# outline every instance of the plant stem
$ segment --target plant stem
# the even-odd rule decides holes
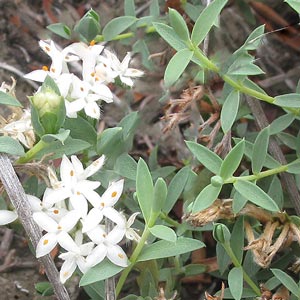
[[[175,227],[177,227],[181,224],[180,223],[176,221],[171,218],[166,214],[162,212],[160,214],[160,218],[162,219],[169,224]]]
[[[130,258],[130,265],[126,268],[125,268],[120,277],[118,283],[116,287],[116,296],[118,296],[126,280],[128,275],[134,266],[145,244],[150,233],[148,225],[146,225],[140,240],[133,252]]]
[[[261,295],[260,289],[257,286],[245,271],[242,266],[238,259],[236,257],[231,247],[229,242],[226,242],[222,244],[222,245],[230,258],[232,262],[235,267],[241,267],[243,272],[243,277],[244,279],[254,292],[259,296]]]
[[[256,174],[245,176],[238,177],[232,176],[232,177],[225,180],[224,184],[233,183],[234,183],[239,180],[248,181],[259,180],[259,179],[273,175],[284,172],[288,170],[288,165],[284,165],[276,168],[264,171]]]
[[[36,154],[42,150],[42,149],[48,144],[41,140],[31,148],[24,156],[19,158],[16,162],[16,164],[23,164],[28,162],[34,158]]]

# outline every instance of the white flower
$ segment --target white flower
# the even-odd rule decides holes
[[[0,132],[4,134],[4,135],[8,135],[15,139],[19,140],[24,146],[30,149],[34,145],[35,139],[35,137],[33,129],[31,122],[31,114],[29,110],[25,109],[22,111],[17,111],[17,113],[12,115],[12,117],[8,122],[8,123],[1,128],[0,127]]]
[[[125,225],[125,235],[127,239],[132,240],[136,240],[134,241],[138,242],[142,239],[141,238],[137,232],[135,231],[138,231],[130,226],[132,226],[134,222],[136,217],[141,213],[139,212],[135,212],[130,216]],[[124,217],[126,220],[125,216]]]
[[[74,228],[80,217],[80,215],[78,211],[73,210],[68,212],[65,216],[64,215],[58,223],[53,219],[43,212],[37,212],[33,213],[33,219],[41,228],[47,232],[39,241],[36,250],[36,257],[38,258],[47,254],[50,253],[53,248],[59,243],[64,249],[72,251],[73,247],[73,241],[68,232]]]
[[[123,250],[118,244],[123,238],[126,230],[118,226],[115,226],[114,229],[107,234],[101,227],[102,226],[98,226],[87,233],[90,239],[97,245],[86,258],[87,264],[90,268],[101,262],[106,257],[113,263],[119,266],[124,267],[128,266],[128,259],[125,252]]]
[[[4,210],[0,210],[0,226],[3,225],[9,224],[10,223],[16,220],[18,217],[17,213],[14,211]]]
[[[103,155],[95,161],[84,170],[82,164],[76,156],[71,156],[71,161],[64,155],[61,163],[60,170],[61,182],[56,183],[57,189],[50,189],[50,190],[45,198],[45,201],[52,204],[57,203],[65,199],[69,198],[72,208],[80,212],[81,216],[84,217],[87,215],[88,207],[87,200],[93,204],[99,202],[101,198],[94,190],[100,186],[100,182],[87,180],[86,178],[94,174],[101,168],[104,163],[105,158]]]
[[[87,115],[93,118],[98,119],[100,118],[100,108],[96,101],[103,100],[109,102],[113,102],[113,96],[109,88],[103,84],[97,83],[92,86],[87,82],[81,80],[77,77],[73,76],[71,93],[67,100],[65,101],[66,107],[67,116],[72,118],[77,117],[77,112],[83,109]]]
[[[128,86],[132,87],[134,83],[132,79],[133,78],[139,77],[143,76],[143,72],[137,69],[129,68],[129,64],[131,59],[131,54],[128,52],[121,63],[116,55],[110,51],[105,49],[104,51],[105,57],[99,58],[99,63],[96,67],[96,74],[100,73],[99,74],[100,78],[105,72],[109,78],[110,77],[114,78],[119,77],[122,82]]]
[[[115,223],[120,226],[125,228],[126,220],[120,213],[113,208],[115,204],[119,199],[122,193],[124,184],[124,179],[111,183],[107,190],[103,194],[99,200],[95,202],[91,202],[94,207],[89,211],[88,215],[84,218],[82,222],[83,226],[82,231],[85,232],[89,231],[95,228],[102,220],[104,216],[108,218]]]
[[[70,251],[60,254],[59,257],[60,258],[64,260],[64,262],[61,267],[60,272],[60,281],[64,284],[72,275],[76,269],[77,265],[80,270],[83,273],[87,272],[89,268],[87,265],[85,257],[86,256],[90,254],[94,246],[94,242],[90,242],[83,244],[82,243],[82,239],[83,239],[81,231],[77,231],[75,235],[75,242],[73,242],[73,247]]]

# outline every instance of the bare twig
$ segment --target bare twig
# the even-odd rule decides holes
[[[17,212],[19,218],[26,232],[29,237],[34,248],[36,247],[42,235],[41,231],[38,226],[34,221],[32,217],[32,213],[31,208],[27,199],[23,188],[17,176],[9,159],[6,155],[2,154],[0,156],[0,178],[11,202],[14,206]],[[47,276],[53,287],[56,297],[60,300],[70,300],[68,293],[64,286],[63,286],[59,280],[59,274],[53,261],[50,255],[47,255],[41,258],[40,257],[40,262],[44,265]]]
[[[300,195],[298,190],[296,184],[295,180],[292,174],[286,173],[282,173],[281,176],[283,185],[284,185],[287,192],[295,208],[297,215],[300,215]],[[260,102],[247,97],[247,102],[254,117],[257,125],[258,129],[261,130],[269,125],[269,123],[266,117]],[[282,151],[274,137],[270,137],[269,147],[269,151],[274,157],[277,160],[282,164],[287,164],[287,162]]]

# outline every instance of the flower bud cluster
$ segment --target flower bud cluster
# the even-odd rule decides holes
[[[45,66],[40,70],[35,70],[25,75],[25,78],[41,82],[45,80],[48,74],[58,86],[61,96],[65,99],[66,113],[69,118],[76,118],[79,111],[84,110],[87,115],[95,119],[100,119],[100,110],[98,102],[102,100],[108,103],[113,102],[113,95],[107,84],[120,80],[124,84],[131,87],[133,86],[133,78],[142,76],[144,72],[128,67],[132,56],[128,52],[122,62],[110,51],[104,48],[104,46],[96,44],[92,42],[88,45],[81,42],[73,43],[60,51],[53,41],[44,41],[40,40],[39,44],[43,51],[50,56],[52,62],[50,68]],[[82,70],[81,78],[69,71],[68,62],[81,62]]]

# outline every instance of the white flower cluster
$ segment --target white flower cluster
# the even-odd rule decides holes
[[[133,78],[139,77],[143,75],[142,71],[135,69],[129,68],[129,63],[131,59],[130,52],[126,55],[122,62],[111,52],[102,46],[91,42],[89,46],[83,43],[73,43],[60,51],[56,46],[52,40],[46,41],[41,40],[39,44],[43,51],[49,55],[52,61],[50,68],[45,66],[40,70],[33,71],[25,75],[25,78],[40,82],[44,81],[47,75],[53,78],[65,100],[66,111],[69,118],[77,118],[77,113],[83,109],[87,115],[95,119],[100,119],[100,109],[97,102],[102,100],[108,103],[113,102],[113,95],[107,84],[114,82],[117,78],[123,83],[128,86],[133,86]],[[69,72],[68,62],[82,61],[82,77],[81,79],[74,74]]]
[[[124,215],[116,210],[114,206],[121,196],[123,188],[124,180],[119,180],[111,183],[105,192],[101,196],[94,190],[100,186],[100,182],[86,179],[94,174],[102,167],[105,159],[103,155],[84,170],[82,164],[76,156],[71,156],[71,160],[63,156],[60,168],[60,173],[61,181],[58,181],[54,173],[49,173],[52,188],[47,188],[44,194],[42,201],[34,196],[28,195],[28,199],[33,209],[33,218],[38,225],[46,232],[40,240],[36,249],[36,254],[37,258],[45,255],[51,252],[58,243],[66,251],[58,256],[64,261],[60,271],[60,279],[63,284],[73,273],[77,266],[83,274],[92,267],[98,264],[106,257],[113,263],[124,268],[128,265],[128,260],[126,254],[118,244],[125,236],[130,239],[138,238],[136,232],[130,228],[137,214],[135,214],[127,221]],[[105,227],[103,223],[104,217],[110,219],[115,225],[111,232],[106,232]],[[76,231],[74,241],[69,233]],[[86,239],[88,242],[83,243]]]

